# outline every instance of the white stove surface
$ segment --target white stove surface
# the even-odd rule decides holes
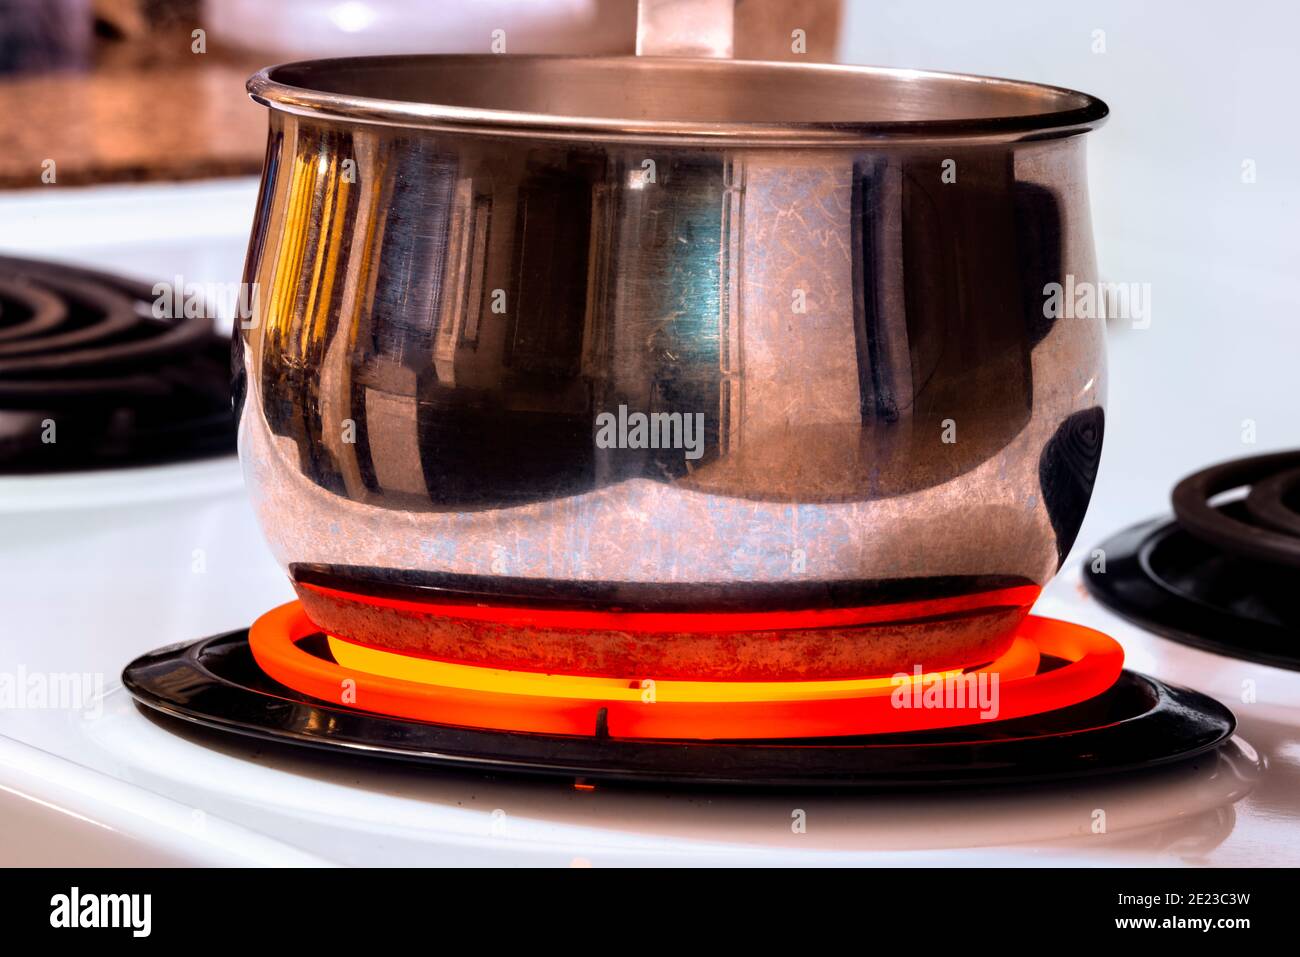
[[[1237,714],[1239,734],[1221,753],[1174,769],[1012,789],[897,794],[717,793],[689,790],[574,789],[566,783],[330,758],[162,722],[139,711],[119,684],[120,670],[133,657],[159,647],[246,626],[259,614],[293,595],[258,533],[234,459],[91,475],[0,478],[0,676],[102,675],[103,694],[88,710],[50,708],[33,699],[0,709],[0,863],[77,864],[753,864],[1041,864],[1300,865],[1300,674],[1210,655],[1160,639],[1122,622],[1083,592],[1079,564],[1104,538],[1130,523],[1165,511],[1168,488],[1183,474],[1208,462],[1300,442],[1290,428],[1292,354],[1269,348],[1279,302],[1297,306],[1294,286],[1262,273],[1245,293],[1229,277],[1201,276],[1194,290],[1170,282],[1152,330],[1120,330],[1112,337],[1111,392],[1102,477],[1074,555],[1040,600],[1037,613],[1087,624],[1111,633],[1126,648],[1128,667],[1217,696]],[[155,189],[77,191],[65,210],[52,200],[13,196],[0,201],[7,251],[70,260],[154,278],[227,281],[238,274],[256,184],[239,182]],[[1210,389],[1192,359],[1232,363],[1253,349],[1241,413],[1225,409],[1225,393]],[[202,223],[197,241],[151,242],[149,230],[168,215]],[[1242,448],[1235,418],[1253,414],[1260,422],[1260,447]],[[59,225],[97,215],[112,229],[63,231]],[[1118,259],[1146,260],[1136,244],[1107,246]],[[1222,316],[1235,309],[1237,338],[1223,339]],[[791,827],[797,809],[807,814],[804,834]],[[1097,810],[1105,813],[1105,833],[1093,833]]]

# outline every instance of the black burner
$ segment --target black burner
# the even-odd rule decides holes
[[[1102,543],[1106,568],[1086,570],[1085,579],[1092,593],[1123,616],[1165,637],[1219,654],[1300,671],[1300,602],[1297,598],[1296,577],[1300,557],[1300,452],[1289,452],[1240,459],[1207,469],[1183,480],[1174,490],[1175,519],[1150,521],[1127,530]],[[1210,504],[1211,497],[1248,485],[1247,496],[1224,504]]]
[[[476,730],[398,719],[324,703],[297,693],[265,677],[252,658],[244,630],[143,655],[124,670],[123,683],[141,705],[196,724],[270,741],[309,746],[362,759],[379,757],[480,770],[681,785],[765,787],[859,787],[971,786],[1048,780],[1120,772],[1169,764],[1203,754],[1226,740],[1236,727],[1232,714],[1215,700],[1126,671],[1108,692],[1088,702],[1038,716],[948,730],[845,738],[766,741],[643,741]]]
[[[234,450],[233,419],[230,406],[229,339],[214,332],[210,318],[155,319],[152,314],[153,291],[149,285],[71,266],[0,257],[0,474],[33,473],[164,463],[228,453]]]

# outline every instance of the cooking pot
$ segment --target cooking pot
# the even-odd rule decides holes
[[[1102,441],[1104,388],[1103,319],[1051,294],[1096,282],[1082,136],[1108,114],[1103,102],[1081,93],[1023,82],[909,70],[666,56],[572,57],[483,55],[348,58],[294,63],[262,70],[247,85],[271,118],[265,166],[245,273],[255,307],[235,338],[239,449],[260,524],[316,625],[357,642],[474,664],[599,675],[762,680],[847,677],[973,664],[996,656],[1071,547],[1092,491]],[[679,29],[641,37],[642,52],[682,43]],[[728,50],[699,27],[707,53]]]

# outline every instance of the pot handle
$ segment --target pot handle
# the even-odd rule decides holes
[[[637,56],[670,56],[732,58],[734,49],[734,24],[736,0],[638,0],[636,51]]]

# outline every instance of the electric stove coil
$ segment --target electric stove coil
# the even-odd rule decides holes
[[[1088,588],[1098,599],[1124,617],[1164,637],[1217,654],[1300,671],[1300,652],[1295,639],[1300,630],[1300,605],[1296,599],[1295,578],[1300,559],[1300,451],[1242,458],[1205,469],[1181,481],[1173,492],[1174,520],[1154,519],[1118,533],[1099,546],[1105,562],[1090,562],[1083,575]],[[1212,499],[1246,487],[1246,495],[1215,503]]]
[[[153,314],[154,291],[150,285],[76,267],[0,256],[0,474],[27,474],[176,462],[234,451],[233,419],[230,407],[229,339],[214,332],[212,320],[203,315],[158,319]]]
[[[143,655],[124,670],[123,683],[142,708],[171,718],[280,745],[304,746],[330,753],[341,760],[382,758],[482,772],[507,772],[577,779],[683,785],[777,788],[804,787],[888,788],[1011,784],[1132,771],[1194,759],[1228,740],[1236,725],[1231,712],[1206,696],[1123,670],[1108,689],[1084,700],[1036,714],[935,729],[847,736],[731,740],[619,738],[598,715],[585,734],[562,734],[493,730],[395,717],[313,697],[273,681],[257,664],[244,630]],[[327,635],[302,634],[296,644],[327,663],[334,658]],[[1068,664],[1044,655],[1038,670],[1048,675]]]

